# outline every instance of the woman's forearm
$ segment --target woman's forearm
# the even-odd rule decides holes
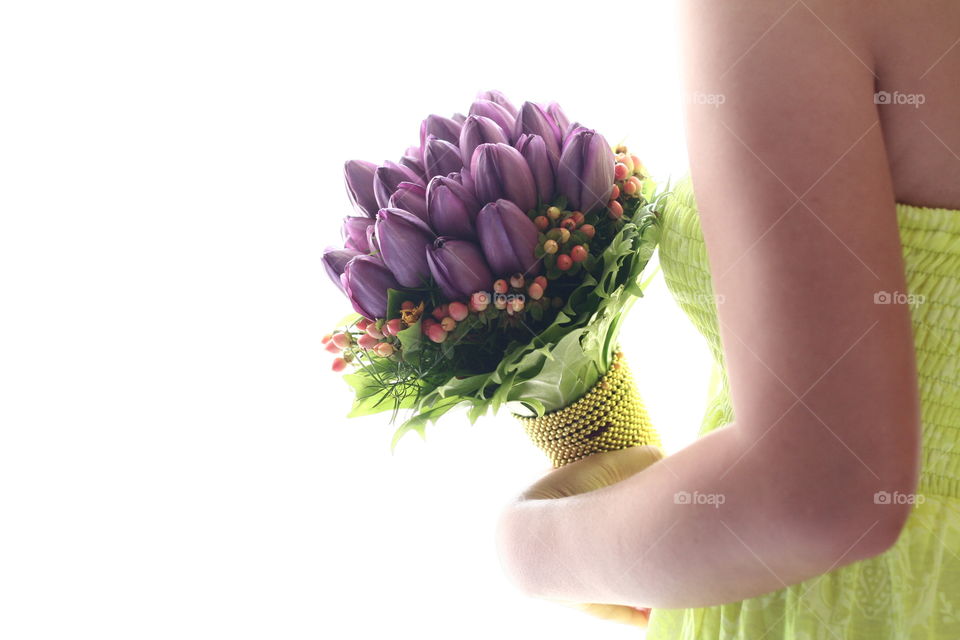
[[[506,570],[522,590],[534,596],[573,602],[598,602],[662,608],[708,606],[764,594],[885,550],[895,541],[905,515],[893,505],[874,505],[873,493],[881,485],[849,481],[863,470],[835,464],[836,445],[825,444],[816,460],[774,451],[762,441],[749,445],[732,425],[707,435],[674,455],[617,484],[585,494],[553,500],[520,500],[505,511],[500,528],[500,548]],[[805,467],[811,481],[806,487],[791,487],[787,478],[804,476],[796,467]],[[845,468],[844,482],[833,482],[830,469]],[[771,446],[781,446],[772,437]]]

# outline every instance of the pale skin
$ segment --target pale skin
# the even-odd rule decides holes
[[[875,492],[915,493],[919,470],[920,416],[913,340],[908,305],[874,303],[876,292],[907,292],[894,202],[960,209],[960,124],[957,114],[960,47],[949,48],[960,35],[960,6],[954,2],[898,3],[728,0],[709,2],[687,0],[681,6],[686,92],[725,96],[721,107],[689,101],[686,114],[691,166],[715,290],[722,298],[718,314],[736,421],[660,461],[601,454],[581,463],[581,468],[619,466],[619,476],[572,483],[559,472],[551,473],[505,508],[499,527],[499,547],[505,572],[526,594],[566,602],[671,608],[709,606],[759,596],[884,552],[896,542],[912,506],[875,503]],[[925,94],[923,108],[874,104],[876,90]],[[723,497],[723,503],[676,504],[678,492]]]

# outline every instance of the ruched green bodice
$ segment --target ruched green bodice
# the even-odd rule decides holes
[[[764,596],[721,606],[693,609],[654,610],[647,636],[649,640],[721,639],[756,640],[855,640],[960,639],[960,400],[960,211],[900,205],[897,209],[909,294],[922,302],[911,307],[922,407],[922,467],[918,492],[923,501],[916,505],[897,543],[885,553]],[[719,383],[707,406],[700,435],[733,421],[708,263],[690,179],[678,184],[664,213],[659,258],[668,288],[710,345]]]

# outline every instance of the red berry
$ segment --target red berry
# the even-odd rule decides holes
[[[456,322],[453,318],[448,316],[441,320],[440,325],[443,329],[443,330],[448,332],[453,331],[456,327]]]
[[[428,328],[427,333],[428,338],[432,341],[436,343],[441,343],[447,338],[447,333],[440,324],[433,324]]]
[[[351,340],[349,335],[345,333],[337,333],[332,336],[332,341],[340,350],[347,348],[350,344]]]
[[[557,268],[563,271],[569,270],[573,265],[573,261],[570,255],[566,254],[559,254],[556,259],[556,264]]]
[[[568,217],[561,221],[560,227],[567,230],[571,230],[575,228],[577,223],[573,217]]]
[[[585,224],[580,227],[579,231],[585,235],[588,239],[592,239],[594,236],[596,231],[594,226],[589,224]]]
[[[340,372],[345,369],[347,364],[344,358],[338,357],[333,360],[331,368],[335,372]]]
[[[415,306],[413,302],[408,300],[401,303],[400,308],[402,310],[411,310],[415,308]]]
[[[582,224],[584,220],[584,215],[581,211],[576,211],[572,213],[571,218],[576,222],[574,223],[578,226]]]
[[[546,290],[548,282],[546,278],[547,277],[540,275],[542,276],[537,276],[534,280],[534,282],[540,285],[543,290]]]
[[[609,217],[613,219],[617,219],[621,218],[624,212],[621,204],[617,201],[611,201],[608,205],[608,211]]]
[[[364,349],[370,349],[378,344],[378,339],[368,334],[364,334],[359,337],[357,341],[360,347]]]
[[[433,309],[432,313],[433,317],[437,320],[442,320],[442,318],[448,315],[447,310],[447,305],[443,304]]]
[[[332,340],[326,344],[325,347],[326,350],[331,353],[340,353],[341,349]]]
[[[502,294],[508,292],[508,285],[505,279],[499,279],[494,282],[493,288],[495,293],[500,293]]]
[[[538,230],[543,231],[549,227],[550,223],[549,219],[545,216],[540,215],[534,218],[534,223]]]
[[[323,336],[322,340],[322,344],[327,345],[325,344],[329,343],[332,338],[332,334],[327,334]]]
[[[544,294],[544,289],[540,284],[535,281],[529,285],[528,289],[528,293],[529,297],[533,300],[538,300],[542,298]]]
[[[467,306],[461,302],[451,302],[448,306],[448,311],[452,320],[459,322],[465,319],[469,313]]]
[[[620,194],[620,189],[618,185],[614,184],[612,192],[610,198],[611,200],[615,200],[619,198]]]
[[[394,353],[394,348],[392,344],[386,342],[382,342],[377,344],[374,348],[374,352],[383,357],[388,357]]]
[[[615,166],[615,178],[617,181],[621,181],[625,179],[630,173],[629,168],[623,162],[618,162]]]
[[[571,249],[570,256],[573,262],[582,262],[588,257],[588,253],[586,249],[583,245],[576,245]]]

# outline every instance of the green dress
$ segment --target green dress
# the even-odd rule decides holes
[[[841,568],[787,588],[739,602],[695,609],[654,609],[650,621],[647,640],[722,639],[753,640],[850,640],[960,639],[960,401],[960,211],[899,205],[897,211],[909,292],[923,302],[911,305],[922,409],[922,463],[917,502],[896,544],[883,554]],[[709,344],[714,359],[715,383],[700,431],[700,436],[733,421],[707,259],[690,180],[679,183],[663,215],[660,261],[668,288]]]

